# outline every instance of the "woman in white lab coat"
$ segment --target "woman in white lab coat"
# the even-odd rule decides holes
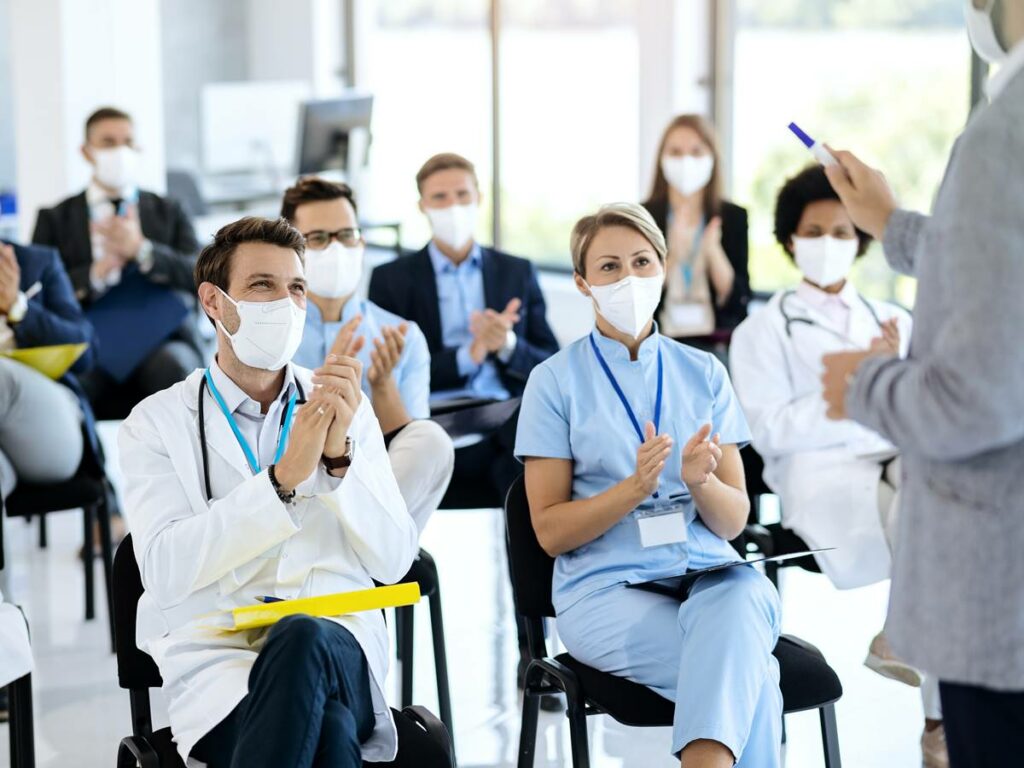
[[[813,548],[836,548],[815,556],[820,567],[840,590],[870,584],[889,577],[890,553],[880,515],[880,491],[884,466],[880,457],[891,457],[895,451],[883,438],[852,421],[829,421],[820,391],[821,359],[827,353],[885,343],[902,354],[911,325],[909,314],[897,306],[863,297],[846,277],[856,258],[865,253],[871,237],[856,229],[819,166],[810,167],[788,181],[779,193],[776,211],[775,237],[805,275],[799,286],[780,291],[736,329],[729,354],[733,382],[753,433],[752,444],[765,461],[765,482],[781,497],[783,524],[801,537]]]

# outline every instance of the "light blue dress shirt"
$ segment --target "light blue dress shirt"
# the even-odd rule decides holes
[[[383,309],[368,300],[352,298],[344,306],[340,321],[325,323],[318,307],[311,301],[307,302],[305,327],[301,344],[293,360],[295,364],[312,369],[321,367],[341,327],[357,314],[362,314],[362,319],[355,335],[365,337],[363,348],[356,356],[363,364],[362,390],[373,400],[368,378],[374,339],[383,338],[381,327],[386,326],[397,326],[404,322],[408,322],[404,349],[393,371],[403,404],[413,419],[429,419],[430,377],[430,356],[425,337],[417,325]]]
[[[627,347],[602,335],[596,329],[533,369],[522,399],[515,450],[516,457],[564,458],[573,462],[572,500],[591,498],[634,474],[640,441],[623,406],[596,357],[589,338],[594,339],[640,423],[654,420],[659,345],[663,355],[664,385],[660,432],[674,438],[672,451],[661,477],[658,501],[670,498],[684,502],[689,542],[645,548],[641,545],[636,510],[630,512],[599,538],[556,558],[553,582],[553,605],[559,614],[589,594],[608,586],[672,577],[691,569],[739,559],[730,544],[707,529],[698,517],[690,493],[681,478],[682,448],[703,424],[710,422],[724,444],[745,445],[750,439],[749,429],[723,365],[712,355],[661,336],[657,330],[641,344],[637,361],[630,361]]]
[[[470,328],[470,314],[475,311],[483,312],[486,308],[482,268],[483,254],[478,244],[474,243],[468,258],[458,265],[450,261],[431,241],[427,246],[435,274],[443,346],[459,348],[456,354],[459,375],[469,377],[466,388],[433,393],[434,401],[466,396],[506,400],[511,396],[502,384],[496,364],[489,358],[479,365],[470,358],[469,350],[473,337]]]

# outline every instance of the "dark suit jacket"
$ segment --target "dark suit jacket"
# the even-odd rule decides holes
[[[195,290],[193,270],[199,246],[191,223],[178,203],[150,192],[139,191],[138,214],[143,235],[153,243],[153,266],[147,276],[152,282],[164,285],[188,295],[190,303],[194,304]],[[93,260],[90,231],[90,217],[86,194],[82,192],[63,201],[53,208],[40,210],[32,239],[34,243],[52,246],[59,250],[79,301],[86,307],[97,297],[92,289],[89,274]],[[175,337],[189,342],[198,352],[201,348],[195,325],[195,318],[190,314]]]
[[[492,358],[498,369],[503,386],[514,396],[521,396],[531,369],[558,350],[558,344],[546,320],[546,307],[533,264],[527,260],[481,246],[483,280],[486,306],[500,312],[513,297],[522,300],[519,322],[513,327],[518,339],[515,351],[507,364]],[[377,267],[372,274],[369,289],[369,299],[383,308],[418,324],[425,335],[431,354],[431,390],[436,391],[459,388],[466,385],[466,378],[459,376],[455,348],[443,346],[436,278],[429,251],[425,248],[418,252]]]
[[[91,345],[60,382],[75,392],[83,409],[88,436],[96,451],[98,447],[94,421],[89,403],[74,374],[87,372],[94,363],[96,342],[92,326],[85,317],[73,291],[71,283],[57,251],[51,248],[39,246],[24,246],[12,244],[21,273],[20,288],[24,292],[38,282],[42,288],[28,303],[28,309],[21,322],[12,327],[18,347],[28,347],[83,343]]]
[[[735,204],[723,201],[719,215],[722,221],[722,247],[735,271],[735,280],[732,293],[724,306],[718,307],[713,285],[711,289],[715,305],[716,329],[734,329],[747,315],[747,306],[751,298],[748,263],[748,217],[745,209]],[[644,207],[649,211],[663,233],[667,235],[668,201],[644,202]]]

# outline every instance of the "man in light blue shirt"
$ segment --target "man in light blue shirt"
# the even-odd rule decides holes
[[[480,246],[473,242],[466,260],[456,263],[442,253],[435,242],[431,240],[427,249],[435,274],[443,342],[444,347],[456,349],[456,362],[459,375],[466,379],[466,387],[434,393],[435,401],[464,397],[504,400],[510,398],[510,392],[503,385],[495,362],[486,358],[478,360],[473,348],[476,341],[471,318],[483,315],[486,309],[482,266],[483,256]],[[494,355],[500,363],[508,364],[518,342],[515,332],[508,330],[505,339]],[[511,299],[502,316],[510,318],[517,313],[519,302],[515,299]]]
[[[449,435],[429,418],[430,356],[425,339],[418,326],[355,295],[362,278],[365,241],[360,233],[353,194],[349,186],[314,177],[304,177],[285,192],[281,212],[306,238],[305,266],[309,300],[303,338],[294,362],[310,369],[320,367],[329,354],[356,356],[363,364],[362,390],[368,395],[385,437],[392,468],[410,512],[421,531],[447,489],[453,471],[454,451]]]

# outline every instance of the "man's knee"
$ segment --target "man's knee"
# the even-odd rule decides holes
[[[412,449],[421,461],[428,462],[435,468],[434,475],[450,477],[454,466],[454,446],[448,433],[436,422],[429,420],[414,420],[405,426],[392,440],[391,447],[397,449]]]
[[[279,620],[268,634],[266,643],[268,647],[287,646],[290,652],[303,653],[312,653],[326,648],[329,636],[326,620],[317,618],[307,615],[290,615]]]

